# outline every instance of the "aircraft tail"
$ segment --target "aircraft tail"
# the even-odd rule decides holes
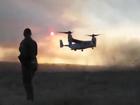
[[[63,42],[64,41],[60,40],[60,47],[61,49],[64,45],[63,46]]]

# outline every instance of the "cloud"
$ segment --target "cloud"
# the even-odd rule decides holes
[[[80,19],[73,20],[71,17],[77,18],[73,15],[75,14],[71,14],[69,15],[68,13],[71,8],[73,8],[73,2],[67,0],[63,0],[60,2],[56,2],[56,0],[39,0],[41,1],[35,0],[15,0],[9,1],[11,0],[7,0],[5,1],[0,1],[0,16],[1,14],[0,21],[0,25],[1,23],[0,30],[0,43],[9,43],[9,44],[17,39],[16,41],[17,43],[17,40],[22,39],[21,35],[25,27],[29,27],[32,28],[34,33],[36,33],[40,34],[40,36],[36,36],[38,39],[41,35],[42,38],[44,36],[44,32],[45,34],[49,29],[53,27],[54,29],[61,30],[66,29],[64,30],[70,29],[74,29],[75,26],[76,28],[81,21],[77,21]],[[34,28],[40,28],[40,31],[34,30]],[[66,15],[67,13],[67,17]]]

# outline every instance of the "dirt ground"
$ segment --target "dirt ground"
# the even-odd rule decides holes
[[[126,67],[92,67],[68,65],[41,65],[39,68],[38,72],[37,72],[33,81],[35,94],[35,100],[33,103],[26,101],[26,99],[24,89],[22,83],[21,77],[20,66],[16,64],[0,64],[0,105],[140,105],[140,68],[138,67],[134,67],[130,68]]]

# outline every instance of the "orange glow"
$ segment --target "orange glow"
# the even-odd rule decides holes
[[[17,48],[2,48],[4,47],[0,48],[0,61],[15,61],[13,62],[18,61],[18,52],[16,51],[19,51],[15,49]]]
[[[130,45],[130,41],[140,42],[136,36],[123,36],[121,29],[119,33],[112,33],[116,30],[109,31],[105,30],[102,36],[97,37],[97,47],[92,50],[91,48],[89,49],[85,49],[83,52],[79,50],[75,51],[74,51],[67,47],[60,48],[59,41],[60,39],[64,41],[63,42],[64,44],[68,44],[68,42],[67,35],[63,34],[55,35],[56,34],[52,31],[50,31],[49,35],[48,32],[47,32],[40,36],[45,36],[38,39],[34,39],[37,41],[38,45],[38,57],[37,55],[38,61],[39,63],[64,64],[69,64],[88,65],[109,65],[122,62],[127,61],[125,57],[127,57],[124,55],[130,56],[126,54],[134,50],[130,49],[134,47],[132,47]],[[3,61],[18,61],[17,55],[18,57],[19,53],[19,52],[17,47],[9,48],[8,47],[6,48],[0,46],[0,60]],[[82,40],[91,40],[91,38],[81,34],[86,33],[90,32],[87,29],[84,33],[84,30],[76,29],[73,31],[76,32],[81,33],[78,35],[75,33],[73,33],[73,37]],[[140,47],[135,46],[135,52],[140,52],[140,50],[136,50]],[[124,47],[124,43],[129,43],[129,46],[126,44]],[[124,50],[121,50],[125,48],[126,50],[124,54],[123,51]],[[124,48],[121,49],[122,45]],[[136,58],[134,57],[132,56],[132,58]],[[111,35],[113,34],[114,36]],[[119,36],[122,35],[121,37]],[[119,39],[119,43],[118,41]],[[128,52],[127,51],[128,48]]]

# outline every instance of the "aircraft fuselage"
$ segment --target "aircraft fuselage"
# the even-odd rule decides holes
[[[91,41],[85,41],[81,43],[75,43],[68,46],[73,50],[81,50],[79,49],[83,50],[81,49],[91,48],[95,47],[95,44]]]

